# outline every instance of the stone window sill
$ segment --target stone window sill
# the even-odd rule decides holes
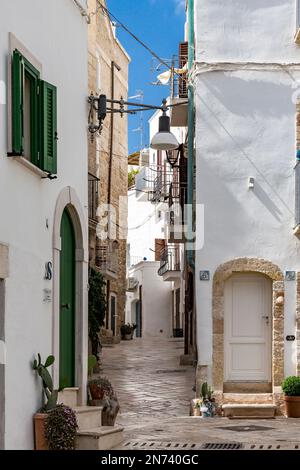
[[[46,173],[42,170],[33,164],[25,158],[20,156],[11,156],[13,157],[8,157],[11,158],[13,160],[18,162],[27,168],[32,172],[41,177],[41,178],[46,177],[47,177],[47,173]]]

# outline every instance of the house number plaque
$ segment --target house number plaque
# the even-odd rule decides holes
[[[286,338],[287,341],[295,341],[295,336],[293,335],[287,335]]]

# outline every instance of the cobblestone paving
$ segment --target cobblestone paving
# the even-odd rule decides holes
[[[300,447],[300,420],[294,419],[279,418],[266,420],[231,420],[224,418],[203,419],[189,416],[189,404],[194,395],[192,388],[194,384],[194,368],[190,366],[179,366],[179,358],[183,351],[183,343],[182,339],[137,339],[130,341],[123,341],[119,344],[103,348],[101,373],[110,379],[118,395],[121,409],[117,419],[117,424],[124,426],[124,442],[120,449],[140,448],[163,449],[199,448],[206,443],[243,443],[247,448],[263,446],[263,448],[282,449]],[[261,427],[256,429],[251,426]]]

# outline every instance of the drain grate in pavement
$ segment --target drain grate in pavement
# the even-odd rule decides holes
[[[243,432],[261,431],[265,431],[275,429],[271,427],[270,427],[255,425],[250,425],[242,426],[238,425],[240,426],[227,426],[219,427],[219,429],[232,431]]]
[[[186,372],[186,369],[169,369],[171,370],[165,369],[161,369],[163,370],[156,370],[156,373],[184,373]]]
[[[154,441],[141,440],[139,441],[127,441],[122,446],[123,449],[138,449],[143,450],[147,449],[156,450],[170,450],[174,449],[179,450],[274,450],[300,450],[300,443],[277,444],[272,444],[268,443],[262,444],[251,444],[236,442],[217,442],[200,443],[186,442]]]
[[[206,443],[202,445],[201,449],[204,450],[239,450],[244,448],[243,444],[234,442],[235,443]]]

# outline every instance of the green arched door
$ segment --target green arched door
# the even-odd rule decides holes
[[[72,221],[68,211],[65,209],[62,217],[60,234],[61,234],[60,274],[60,353],[59,357],[60,375],[60,387],[75,387],[75,236]]]

